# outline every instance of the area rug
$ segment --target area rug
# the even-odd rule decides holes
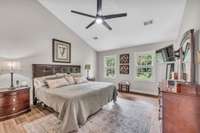
[[[149,133],[152,123],[155,109],[153,104],[145,102],[146,101],[132,101],[121,99],[119,98],[117,102],[118,103],[110,103],[102,108],[99,112],[89,118],[85,125],[84,125],[79,129],[78,133]],[[53,113],[49,115],[24,125],[23,126],[27,132],[28,133],[60,133],[61,125],[63,123],[59,120],[57,118]]]

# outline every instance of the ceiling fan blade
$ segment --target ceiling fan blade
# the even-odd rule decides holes
[[[102,0],[97,0],[97,14],[100,15],[102,14]]]
[[[111,26],[105,21],[103,21],[103,24],[107,29],[112,30]]]
[[[114,14],[102,16],[105,18],[103,19],[109,19],[121,17],[126,17],[127,15],[127,13],[121,13],[119,14]]]
[[[87,29],[93,25],[95,24],[95,20],[91,22],[86,28]]]
[[[84,13],[72,10],[71,11],[71,12],[77,14],[89,17],[94,18],[96,18],[96,16],[91,15]]]

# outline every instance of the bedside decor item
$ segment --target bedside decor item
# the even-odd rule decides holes
[[[53,39],[53,52],[52,50],[53,54],[53,62],[67,63],[71,63],[71,44],[68,42],[62,41],[55,39]]]
[[[120,57],[120,74],[129,74],[129,54],[121,54]]]
[[[89,64],[85,64],[85,69],[87,72],[87,79],[89,79],[89,72],[91,68],[91,65]]]
[[[10,88],[14,88],[13,80],[15,80],[13,78],[14,76],[14,72],[21,69],[20,66],[21,68],[20,63],[21,62],[13,61],[8,61],[7,63],[6,61],[5,70],[10,72],[11,78],[11,83]]]
[[[5,120],[29,111],[31,110],[30,107],[30,88],[28,87],[19,87],[21,88],[9,89],[11,88],[0,89],[0,109],[0,121]]]

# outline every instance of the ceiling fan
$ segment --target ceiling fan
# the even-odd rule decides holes
[[[86,29],[90,28],[90,27],[96,23],[97,24],[103,24],[107,29],[112,30],[111,26],[105,21],[105,20],[121,17],[126,17],[127,15],[127,13],[112,14],[108,15],[102,15],[102,0],[97,0],[97,11],[96,16],[80,12],[72,10],[70,11],[73,13],[81,15],[92,18],[96,19],[95,20],[91,22],[87,27],[86,25]]]

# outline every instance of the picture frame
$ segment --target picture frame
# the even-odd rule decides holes
[[[129,74],[129,65],[120,65],[120,74]]]
[[[121,54],[120,57],[120,64],[129,64],[129,54]]]
[[[53,62],[64,63],[71,63],[71,43],[63,41],[56,39],[52,39],[52,60]]]
[[[119,66],[120,72],[120,74],[129,74],[129,60],[130,56],[129,58],[129,53],[125,53],[127,54],[120,54],[119,58],[120,62],[120,68]]]

